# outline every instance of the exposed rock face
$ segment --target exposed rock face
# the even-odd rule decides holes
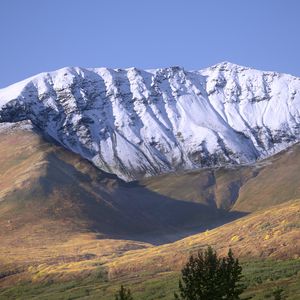
[[[299,127],[300,121],[300,78],[278,73],[258,71],[225,62],[200,71],[187,71],[179,67],[151,70],[101,68],[97,69],[65,68],[54,72],[41,74],[0,90],[0,122],[14,122],[24,120],[29,120],[64,146],[90,160],[98,167],[108,172],[114,173],[126,180],[130,180],[181,169],[187,169],[228,164],[245,163],[269,156],[298,141],[300,137]]]

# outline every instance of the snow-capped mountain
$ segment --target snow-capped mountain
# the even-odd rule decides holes
[[[24,120],[29,120],[46,134],[52,137],[67,148],[90,160],[98,167],[108,172],[114,173],[126,180],[130,180],[180,169],[189,169],[207,166],[217,166],[226,164],[245,163],[269,156],[300,140],[300,78],[273,72],[263,72],[225,62],[200,71],[187,71],[179,67],[151,70],[97,68],[99,69],[64,68],[54,72],[41,74],[0,90],[0,122],[14,122]]]

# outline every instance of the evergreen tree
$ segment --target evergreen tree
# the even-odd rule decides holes
[[[120,289],[115,296],[115,300],[133,300],[133,298],[132,298],[130,289],[126,289],[122,284]]]
[[[224,258],[222,258],[221,267],[220,265],[221,275],[221,285],[223,286],[222,290],[223,294],[223,299],[229,300],[233,300],[240,299],[239,296],[245,289],[244,285],[240,283],[242,278],[242,268],[239,264],[239,263],[238,259],[234,259],[233,254],[231,249],[229,249],[228,256]]]
[[[240,282],[242,276],[241,274],[242,270],[238,260],[234,258],[231,250],[229,250],[227,257],[222,258],[218,258],[217,253],[210,246],[204,251],[199,251],[196,257],[190,256],[189,260],[182,270],[182,278],[179,282],[179,289],[180,293],[178,296],[175,292],[175,299],[180,300],[228,300],[236,300],[240,299],[240,294],[244,291],[245,287]]]

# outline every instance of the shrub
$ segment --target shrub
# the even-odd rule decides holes
[[[274,300],[282,300],[286,299],[282,293],[285,291],[281,288],[277,287],[273,292]]]
[[[115,296],[115,300],[133,300],[133,298],[132,298],[130,289],[126,289],[122,284],[120,289]]]
[[[176,300],[181,300],[222,300],[235,300],[240,299],[240,294],[244,291],[245,287],[244,285],[240,284],[242,269],[238,260],[234,258],[231,249],[229,251],[227,257],[218,258],[217,253],[210,246],[204,251],[199,251],[196,257],[190,256],[189,260],[182,270],[182,277],[179,281],[179,288],[180,294],[174,294]]]

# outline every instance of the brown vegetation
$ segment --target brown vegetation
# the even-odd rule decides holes
[[[166,175],[128,184],[111,175],[102,172],[80,157],[45,139],[35,132],[16,129],[1,133],[0,146],[0,269],[0,286],[9,285],[19,280],[29,279],[34,281],[55,280],[67,280],[101,272],[112,278],[144,272],[156,273],[179,270],[191,253],[210,244],[223,256],[230,246],[238,257],[256,258],[260,257],[293,258],[300,253],[299,237],[300,223],[300,191],[298,185],[300,175],[297,171],[297,166],[300,161],[300,147],[296,145],[290,149],[256,165],[231,168],[208,169],[181,174]]]

